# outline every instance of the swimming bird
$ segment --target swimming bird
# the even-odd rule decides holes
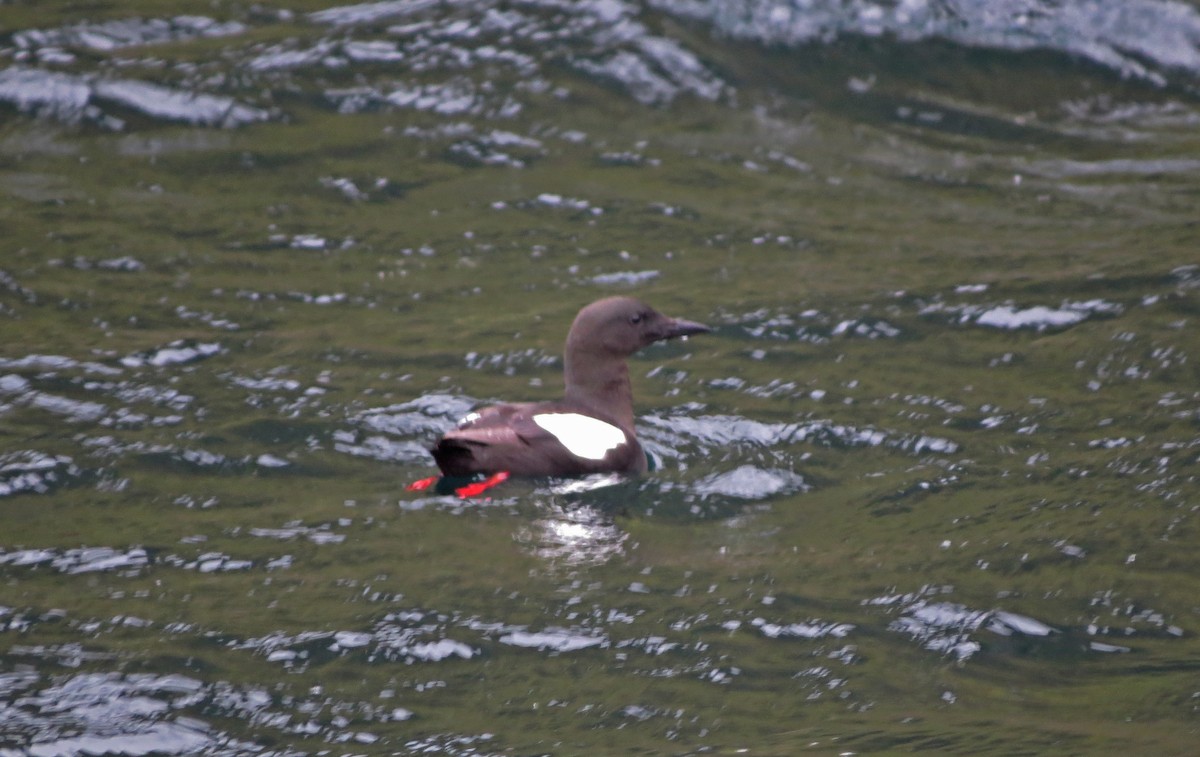
[[[626,358],[656,341],[710,332],[705,324],[666,316],[633,297],[609,297],[589,304],[578,313],[568,333],[564,353],[564,394],[562,399],[537,403],[508,403],[489,406],[468,414],[457,427],[441,437],[430,451],[446,478],[485,474],[489,480],[457,490],[463,496],[478,493],[510,476],[564,476],[605,472],[638,473],[647,470],[647,458],[635,434],[632,392]],[[411,488],[426,488],[437,478],[420,481]]]

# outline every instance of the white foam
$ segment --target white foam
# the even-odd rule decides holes
[[[500,643],[521,647],[533,648],[558,652],[568,652],[605,644],[607,640],[605,637],[580,634],[560,629],[548,629],[541,632],[532,632],[517,630],[499,637]]]
[[[342,648],[353,648],[366,646],[372,639],[372,635],[368,633],[345,631],[339,631],[334,633],[335,645]]]
[[[404,649],[406,655],[423,661],[434,662],[456,656],[463,659],[470,659],[478,654],[477,650],[464,643],[448,639],[443,639],[439,641],[414,644]]]
[[[533,421],[556,438],[569,452],[578,457],[593,460],[601,460],[610,452],[626,442],[625,432],[611,424],[592,417],[574,413],[548,413],[533,416]]]
[[[989,630],[1004,635],[1010,635],[1004,631],[1010,632],[1015,631],[1028,636],[1047,636],[1055,632],[1054,628],[1033,618],[1015,613],[996,610],[993,615],[992,622],[989,626]]]
[[[158,753],[181,754],[199,751],[207,746],[215,744],[213,736],[200,730],[173,722],[158,722],[139,732],[123,732],[112,734],[87,734],[49,741],[35,742],[29,745],[27,754],[39,757],[56,757],[60,755],[85,754],[105,754],[146,755]],[[192,721],[202,725],[199,721]]]
[[[750,465],[743,465],[731,471],[711,475],[697,483],[697,489],[703,498],[712,495],[734,497],[744,499],[760,499],[790,491],[803,490],[807,488],[801,476],[785,470],[775,469],[763,469]]]
[[[843,638],[856,628],[853,624],[841,623],[826,623],[819,621],[783,625],[766,622],[757,618],[752,623],[766,636],[770,638],[790,637],[799,638],[818,639],[830,636],[838,638]]]
[[[976,321],[977,325],[1008,329],[1029,328],[1043,329],[1049,327],[1061,327],[1073,325],[1085,319],[1087,314],[1078,310],[1064,309],[1055,309],[1039,306],[1018,310],[1010,306],[999,306],[983,313]]]

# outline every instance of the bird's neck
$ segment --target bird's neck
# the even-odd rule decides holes
[[[566,386],[565,401],[578,403],[609,416],[618,424],[632,430],[634,422],[632,394],[628,368],[624,359],[599,359],[592,355],[582,354],[568,348],[565,357],[564,377]]]

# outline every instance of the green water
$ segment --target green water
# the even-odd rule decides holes
[[[735,98],[644,107],[616,89],[563,69],[515,117],[464,121],[540,139],[541,148],[510,148],[522,167],[463,159],[457,136],[423,136],[448,119],[399,107],[343,115],[304,87],[272,93],[280,118],[231,130],[166,124],[128,113],[121,132],[5,111],[0,126],[0,378],[0,464],[11,475],[35,453],[61,459],[38,484],[0,498],[0,746],[18,750],[87,733],[126,738],[157,723],[182,722],[202,752],[615,754],[750,753],[1191,754],[1198,736],[1200,391],[1196,363],[1200,180],[1195,98],[1059,60],[854,43],[787,51],[738,47],[654,16],[654,22],[701,46],[737,90]],[[511,481],[482,502],[407,493],[404,485],[435,470],[418,451],[474,401],[555,398],[565,329],[580,306],[611,293],[634,293],[667,313],[710,323],[716,333],[646,350],[631,362],[641,432],[663,464],[644,479],[577,493],[540,481]],[[150,687],[164,712],[56,721],[53,700],[127,710],[141,676],[176,674],[196,684]],[[45,561],[2,561],[38,549],[59,558],[80,547],[145,548],[146,560],[75,573]],[[130,59],[217,60],[230,40],[196,40],[127,52]],[[977,319],[1004,306],[1079,316],[1062,325],[996,328]],[[220,349],[192,362],[136,365],[177,340]],[[262,44],[319,33],[298,21],[257,26],[248,34]],[[1050,626],[1049,635],[1006,631],[993,610]],[[24,28],[46,28],[77,16],[22,9]],[[370,69],[313,73],[333,84],[385,75]],[[868,93],[850,94],[844,80],[870,68],[879,78]],[[351,200],[326,178],[348,178],[367,196]],[[945,63],[962,72],[951,81],[929,74]]]

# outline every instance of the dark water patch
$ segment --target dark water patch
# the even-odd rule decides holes
[[[1171,100],[1157,102],[1144,97],[1121,98],[1109,93],[1069,98],[1061,103],[1062,119],[1057,128],[1067,135],[1076,135],[1114,143],[1143,144],[1163,139],[1171,130],[1183,132],[1200,122],[1200,114],[1182,102]]]
[[[214,329],[225,331],[242,331],[242,325],[224,316],[210,311],[194,310],[182,305],[175,307],[175,314],[181,319],[187,321],[194,321]]]
[[[1124,175],[1139,177],[1165,177],[1172,174],[1192,172],[1200,168],[1200,161],[1181,158],[1154,158],[1141,160],[1125,158],[1087,162],[1070,160],[1046,161],[1028,164],[1027,169],[1030,173],[1050,179],[1061,180]]]
[[[250,458],[232,459],[221,453],[214,452],[201,448],[192,447],[179,450],[172,449],[169,455],[163,455],[159,452],[153,450],[147,451],[142,458],[148,462],[159,460],[174,465],[181,464],[187,468],[198,471],[207,469],[212,470],[223,470],[232,473],[244,468],[250,462]]]
[[[895,489],[872,497],[869,501],[871,506],[870,513],[878,517],[912,512],[913,508],[918,506],[930,496],[945,492],[949,488],[961,485],[968,474],[967,466],[951,464],[940,466],[928,466],[933,472],[926,472],[923,466],[918,466],[915,471],[910,469],[906,474],[919,473],[915,479],[910,475],[905,475]]]
[[[145,265],[139,260],[131,256],[124,256],[98,260],[93,260],[77,255],[71,262],[71,266],[77,270],[90,270],[94,269],[126,273],[136,273],[145,269]]]
[[[77,442],[93,456],[103,459],[119,458],[128,455],[141,455],[152,461],[166,460],[175,450],[175,446],[170,444],[142,441],[122,441],[111,435],[103,436],[81,436],[76,438]]]
[[[122,443],[108,437],[90,438],[87,442],[99,456],[118,457],[134,455],[151,469],[183,471],[194,474],[215,474],[223,476],[234,477],[250,474],[255,476],[300,474],[322,474],[322,467],[302,459],[299,453],[289,452],[286,458],[267,452],[234,455],[195,446],[140,442]]]
[[[35,304],[37,300],[36,293],[25,287],[11,274],[4,270],[0,270],[0,292],[29,305]],[[10,314],[9,306],[0,301],[0,314]]]
[[[282,420],[270,418],[260,418],[232,426],[230,431],[240,437],[249,441],[256,447],[276,450],[281,454],[290,455],[297,449],[318,447],[329,435],[328,424],[303,420]],[[287,404],[285,411],[296,415],[300,406],[293,404]],[[264,452],[259,457],[268,456],[278,458],[278,455]],[[271,468],[271,463],[259,462]]]
[[[87,199],[84,193],[73,187],[63,176],[43,173],[21,173],[9,172],[0,179],[0,186],[6,192],[16,198],[31,203],[52,203],[59,204]],[[24,288],[5,274],[0,277],[6,285],[6,289],[10,296],[17,295],[27,306],[39,303],[35,292]],[[4,307],[0,312],[8,314],[15,312]]]

